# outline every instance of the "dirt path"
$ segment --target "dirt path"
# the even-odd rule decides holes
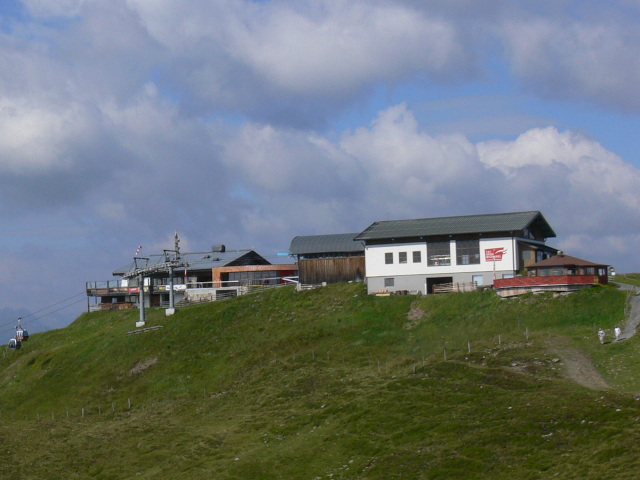
[[[568,347],[564,347],[555,349],[555,353],[562,359],[564,367],[564,372],[566,377],[585,387],[595,390],[607,390],[609,386],[600,373],[594,366],[590,358],[582,352],[576,349]]]
[[[576,349],[569,347],[558,347],[553,350],[562,360],[564,365],[566,377],[588,388],[596,390],[604,390],[610,388],[600,373],[594,366],[590,358],[584,353]],[[622,289],[630,291],[629,306],[629,316],[618,341],[626,340],[634,336],[640,323],[640,295],[636,294],[638,288],[623,284],[619,284]]]
[[[625,340],[630,338],[635,334],[640,323],[640,295],[636,294],[629,299],[629,316],[622,332],[618,340],[619,341]]]

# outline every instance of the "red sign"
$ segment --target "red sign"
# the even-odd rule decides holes
[[[488,263],[489,262],[501,261],[503,256],[507,253],[507,249],[502,247],[500,248],[485,249],[485,259]]]
[[[129,293],[139,293],[139,287],[129,287],[129,290],[128,288]]]

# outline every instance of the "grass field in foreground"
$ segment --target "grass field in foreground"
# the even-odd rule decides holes
[[[638,340],[600,346],[594,329],[600,326],[610,329],[623,321],[625,294],[613,288],[595,288],[564,297],[530,296],[501,301],[491,291],[423,297],[397,296],[378,298],[366,295],[362,284],[344,284],[298,293],[288,288],[180,310],[175,316],[165,317],[163,311],[149,311],[147,324],[164,327],[149,333],[127,336],[134,326],[138,312],[85,314],[67,328],[35,335],[17,352],[6,352],[0,363],[0,478],[248,478],[272,479],[356,478],[638,478],[640,470],[637,466],[640,406],[633,392],[639,391]],[[565,379],[557,347],[576,349],[592,359],[612,386],[608,391],[589,390]]]

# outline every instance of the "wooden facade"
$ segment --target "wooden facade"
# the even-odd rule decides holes
[[[227,282],[230,281],[229,274],[235,273],[247,273],[250,280],[252,272],[267,272],[270,276],[270,283],[274,283],[273,280],[277,283],[284,283],[283,277],[295,276],[298,273],[296,264],[270,264],[268,265],[248,265],[236,266],[214,267],[213,270],[213,283],[220,283]]]
[[[341,234],[298,236],[292,240],[289,253],[297,259],[300,284],[308,284],[335,283],[353,281],[363,282],[366,277],[364,249],[363,242],[353,240],[357,233],[345,233]]]
[[[365,260],[364,256],[353,256],[349,257],[318,258],[310,259],[302,259],[298,260],[299,279],[301,283],[309,284],[334,283],[352,281],[363,281],[365,277]]]

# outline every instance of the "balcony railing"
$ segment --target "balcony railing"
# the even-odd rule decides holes
[[[526,287],[560,286],[567,285],[596,285],[602,283],[600,277],[593,275],[560,275],[556,276],[527,276],[499,279],[494,280],[494,288],[498,289],[503,288]]]
[[[289,285],[297,283],[297,277],[269,277],[271,278],[222,281],[198,281],[194,278],[185,283],[174,283],[173,288],[175,292],[183,292],[187,290],[200,289],[214,289],[247,287],[250,289]],[[140,292],[136,281],[117,279],[119,280],[99,281],[86,282],[86,291],[88,296],[102,296],[132,294],[136,295]],[[145,293],[168,293],[171,287],[170,283],[163,279],[154,279],[150,285],[145,285]]]

